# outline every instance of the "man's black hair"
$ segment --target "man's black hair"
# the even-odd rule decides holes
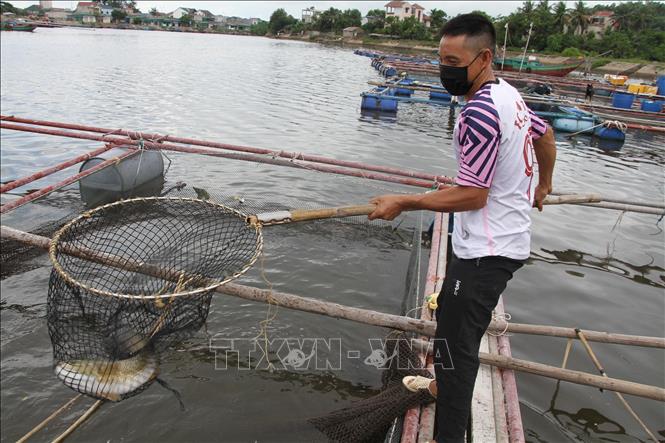
[[[463,14],[457,16],[445,23],[440,32],[438,37],[449,36],[456,36],[463,35],[469,37],[481,37],[482,46],[489,48],[494,54],[496,43],[496,32],[492,22],[482,15],[473,13]]]

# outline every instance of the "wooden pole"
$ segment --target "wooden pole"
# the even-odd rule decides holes
[[[628,381],[590,374],[580,371],[571,370],[501,355],[479,352],[480,363],[495,366],[501,368],[534,374],[550,378],[593,387],[605,389],[616,392],[620,392],[651,399],[665,402],[665,389],[658,387]],[[428,342],[414,338],[411,342],[416,349],[425,349],[431,353],[434,347]]]
[[[30,438],[38,432],[57,416],[74,403],[80,398],[82,397],[82,394],[78,394],[71,399],[66,403],[50,415],[36,426],[29,432],[19,439],[16,443],[24,443]]]
[[[659,443],[659,441],[651,430],[645,424],[626,400],[620,392],[614,392],[622,404],[629,413],[638,423],[649,436],[654,443]],[[603,377],[609,378],[603,367],[593,351],[584,334],[580,329],[576,329],[579,338],[586,350],[589,356]]]
[[[432,321],[426,321],[342,305],[280,292],[244,286],[232,283],[228,283],[216,288],[215,291],[246,299],[264,302],[292,309],[321,314],[337,318],[342,318],[362,323],[385,327],[432,336],[434,335],[436,323]],[[607,389],[658,400],[665,401],[665,389],[631,382],[600,377],[575,371],[558,373],[555,371],[569,371],[553,367],[525,361],[518,361],[509,357],[485,354],[480,362],[509,369],[520,370],[531,373],[556,378],[559,373],[563,380]],[[0,237],[9,238],[45,248],[49,246],[49,239],[3,226],[0,226]],[[101,262],[111,262],[114,266],[131,268],[137,266],[130,260],[104,254],[103,259],[87,250],[80,254],[87,259],[95,259]],[[176,282],[181,274],[166,271],[150,264],[137,267],[144,273],[162,278],[173,278]],[[66,252],[75,256],[79,251],[72,249]]]
[[[250,300],[273,303],[284,307],[372,325],[419,333],[423,335],[434,336],[436,322],[422,320],[353,307],[306,297],[231,283],[227,283],[215,291]],[[508,332],[564,338],[578,338],[574,328],[514,323],[493,320],[488,328],[492,332]],[[665,338],[630,335],[584,330],[584,334],[589,341],[665,349]],[[18,241],[47,250],[50,245],[50,239],[6,226],[0,224],[0,237]],[[128,261],[124,259],[113,260],[109,257],[96,256],[87,252],[80,254],[83,258],[106,263],[112,266],[127,266]],[[153,274],[162,278],[172,278],[177,282],[181,275],[177,272],[167,275],[157,267],[145,265],[139,269],[146,274]],[[67,252],[75,256],[75,250]]]
[[[96,411],[103,402],[103,400],[97,400],[91,407],[58,437],[51,442],[54,443],[60,443],[65,440],[67,436],[68,436],[73,432],[85,421]]]

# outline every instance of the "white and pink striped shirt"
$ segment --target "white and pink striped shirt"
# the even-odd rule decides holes
[[[548,126],[527,107],[517,90],[501,79],[483,85],[462,109],[455,127],[453,139],[458,164],[457,185],[490,189],[487,204],[482,209],[456,213],[452,242],[456,256],[466,259],[488,256],[503,256],[520,260],[528,258],[530,254],[530,214],[533,202],[533,168],[534,164],[533,141],[545,133]]]

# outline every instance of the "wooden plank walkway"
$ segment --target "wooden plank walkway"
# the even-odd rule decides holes
[[[504,370],[486,365],[481,365],[477,377],[472,404],[471,419],[471,426],[467,437],[468,441],[480,443],[490,442],[507,443],[522,443],[524,439],[515,379],[513,371]],[[426,283],[422,299],[432,293],[440,291],[445,276],[448,247],[448,228],[449,214],[436,213]],[[405,414],[401,442],[406,443],[427,443],[433,439],[435,420],[435,402],[425,406],[412,408]],[[510,344],[506,335],[494,336],[486,333],[482,338],[480,351],[510,356]],[[432,356],[421,355],[421,360],[434,375]],[[421,319],[432,320],[433,312],[425,305],[421,312]],[[503,302],[501,299],[494,313],[500,315],[504,313]],[[429,337],[419,337],[428,341]]]

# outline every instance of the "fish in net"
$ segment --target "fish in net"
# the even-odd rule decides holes
[[[263,249],[262,225],[369,214],[375,205],[307,210],[277,211],[249,216],[231,208],[206,200],[169,197],[148,197],[121,201],[104,205],[84,213],[62,227],[53,237],[49,252],[54,267],[49,284],[48,312],[49,330],[54,351],[54,365],[57,376],[70,388],[93,397],[117,401],[136,394],[157,378],[159,351],[189,336],[205,323],[212,295],[216,288],[240,276],[254,264]]]
[[[50,278],[47,305],[47,322],[53,349],[55,374],[65,385],[81,393],[100,399],[119,401],[137,394],[152,384],[158,377],[160,352],[194,334],[206,321],[213,292],[216,287],[242,274],[253,264],[262,248],[261,230],[248,224],[243,214],[212,202],[188,199],[154,198],[121,201],[87,212],[68,223],[56,233],[51,244],[50,255],[54,265]]]
[[[385,350],[385,355],[394,357],[389,359],[382,375],[382,390],[376,395],[359,401],[347,407],[332,412],[324,416],[311,418],[307,421],[312,424],[332,442],[384,442],[388,431],[395,419],[403,415],[406,411],[415,406],[428,404],[435,400],[428,390],[410,391],[403,385],[402,380],[404,376],[422,376],[431,378],[432,374],[423,366],[416,352],[412,348],[411,343],[404,333],[398,332],[392,332],[386,341]]]

